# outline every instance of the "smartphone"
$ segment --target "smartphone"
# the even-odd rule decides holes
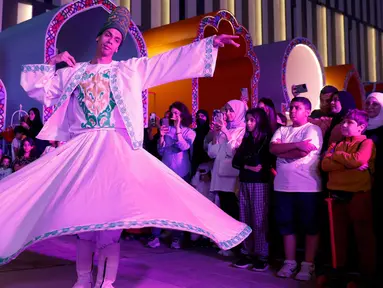
[[[156,124],[156,114],[155,113],[151,113],[150,116],[150,124],[153,126],[157,125]]]
[[[220,121],[218,120],[221,118],[222,112],[220,109],[217,109],[213,110],[213,118],[214,122]]]
[[[164,126],[169,127],[169,119],[167,118],[163,118],[162,121],[162,126]]]
[[[308,92],[307,85],[305,84],[301,84],[299,85],[293,85],[292,87],[293,93],[294,95],[294,92],[298,94],[304,93]]]

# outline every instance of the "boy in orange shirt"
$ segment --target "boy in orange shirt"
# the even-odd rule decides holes
[[[341,127],[341,133],[345,137],[343,141],[331,144],[322,161],[322,169],[329,173],[329,178],[327,183],[327,187],[331,195],[335,200],[333,207],[334,228],[337,266],[341,268],[345,266],[347,259],[347,251],[348,239],[347,235],[349,227],[352,226],[358,248],[360,271],[364,277],[370,280],[374,274],[375,262],[375,239],[373,231],[371,194],[372,178],[372,174],[374,169],[375,153],[375,147],[373,141],[361,134],[366,130],[368,123],[368,116],[366,112],[355,109],[350,111],[344,118]]]

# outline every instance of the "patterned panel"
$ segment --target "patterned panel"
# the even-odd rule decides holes
[[[61,28],[69,19],[84,11],[95,8],[100,7],[109,13],[110,13],[117,7],[111,0],[77,0],[61,8],[53,18],[48,26],[45,39],[45,48],[44,55],[46,64],[54,55],[55,57],[57,39]],[[138,57],[144,57],[148,55],[146,45],[143,37],[140,31],[132,20],[130,23],[129,31],[136,45],[138,53]],[[144,114],[144,125],[147,126],[148,120],[148,91],[145,89],[142,93],[142,98]],[[44,122],[48,120],[54,112],[54,108],[44,106],[43,108]]]
[[[241,25],[237,21],[233,15],[229,11],[224,10],[217,12],[216,16],[207,16],[202,19],[199,26],[196,39],[193,41],[197,42],[204,38],[204,31],[207,26],[213,26],[218,32],[218,27],[221,20],[225,20],[231,23],[234,30],[234,34],[237,35],[242,36],[245,40],[247,47],[246,55],[252,62],[254,72],[251,81],[251,106],[256,107],[258,95],[258,85],[260,74],[260,69],[259,62],[252,48],[253,44],[251,36],[247,30]],[[196,120],[195,115],[198,110],[199,106],[199,82],[198,78],[192,79],[192,100],[193,122],[194,126]]]
[[[325,77],[324,73],[323,64],[318,50],[317,49],[308,39],[299,37],[292,40],[287,47],[285,51],[282,63],[282,84],[283,94],[285,101],[285,105],[289,105],[290,101],[288,94],[288,92],[286,80],[286,72],[287,62],[291,52],[297,45],[305,45],[309,47],[315,54],[320,64],[322,75],[322,79],[324,84],[325,82]]]
[[[244,229],[231,239],[224,241],[219,241],[209,232],[197,226],[194,226],[187,223],[172,221],[161,219],[151,219],[153,220],[135,221],[124,221],[107,223],[86,225],[84,226],[75,226],[52,231],[43,234],[33,238],[28,242],[23,245],[23,247],[13,254],[0,259],[0,265],[4,265],[14,259],[23,251],[32,245],[43,240],[65,235],[75,235],[82,232],[100,231],[122,229],[136,229],[150,227],[155,227],[174,230],[180,230],[198,234],[208,237],[215,241],[219,247],[226,250],[236,246],[249,236],[251,232],[251,228],[245,225]]]
[[[0,79],[0,132],[3,132],[5,129],[6,113],[7,95],[5,87],[2,81]]]

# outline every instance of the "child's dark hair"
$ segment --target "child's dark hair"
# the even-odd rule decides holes
[[[271,128],[273,132],[277,129],[277,114],[274,103],[271,98],[261,98],[258,102],[258,103],[262,103],[269,108],[269,114],[268,116]]]
[[[14,128],[14,132],[15,136],[17,134],[24,134],[25,136],[26,132],[26,129],[22,126],[17,126]]]
[[[309,99],[305,97],[303,97],[297,96],[299,97],[294,97],[291,101],[291,103],[296,102],[302,103],[304,106],[306,110],[310,110],[310,112],[312,107],[311,103]]]
[[[4,159],[8,159],[10,162],[11,164],[12,162],[12,161],[11,157],[10,157],[6,155],[4,155],[0,160],[0,165],[1,165]]]
[[[365,125],[365,129],[361,132],[363,133],[367,128],[369,119],[368,115],[365,111],[357,109],[351,109],[353,110],[349,110],[349,111],[346,115],[343,120],[351,120],[355,121],[358,125],[358,126],[363,125]]]
[[[269,119],[266,112],[263,109],[259,108],[251,108],[253,109],[249,109],[246,113],[246,119],[248,115],[250,115],[254,118],[256,123],[255,130],[252,132],[247,131],[245,137],[243,138],[247,138],[252,135],[252,140],[253,138],[255,142],[261,141],[266,137],[270,136],[272,132],[271,133],[271,128],[270,124]]]
[[[32,138],[25,138],[21,143],[19,153],[19,157],[23,157],[25,153],[24,147],[24,143],[27,142],[32,146],[34,147],[30,152],[30,158],[34,158],[37,157],[37,151],[36,147],[35,142]]]

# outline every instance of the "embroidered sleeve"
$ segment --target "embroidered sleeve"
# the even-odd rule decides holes
[[[47,65],[43,64],[41,65],[23,65],[21,75],[21,85],[23,89],[27,92],[28,96],[40,102],[49,107],[55,105],[58,101],[63,91],[63,83],[62,70],[66,69],[61,69],[56,72],[54,65]]]
[[[132,69],[138,72],[141,78],[142,90],[174,81],[185,79],[205,77],[212,77],[215,69],[218,52],[218,48],[213,47],[214,36],[213,36],[197,42],[181,47],[172,50],[155,56],[151,58],[145,57],[133,60],[125,61],[126,65],[132,65]]]

